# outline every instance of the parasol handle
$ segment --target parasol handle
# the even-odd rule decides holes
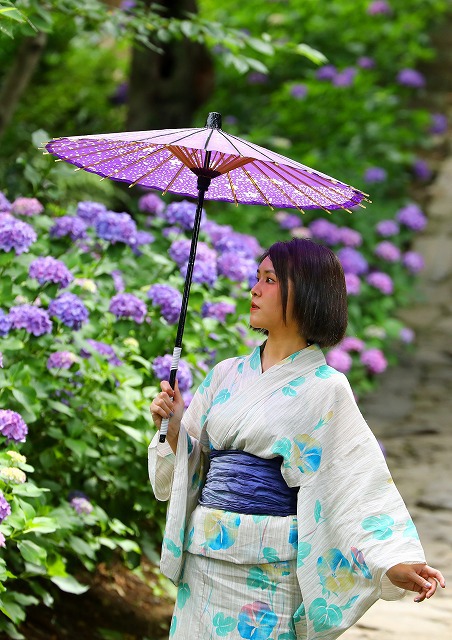
[[[175,386],[177,372],[182,348],[175,346],[173,350],[172,360],[171,364],[170,373],[170,378],[169,382],[172,389],[174,390]],[[164,443],[165,441],[168,430],[169,418],[164,418],[161,423],[159,435],[159,442]]]

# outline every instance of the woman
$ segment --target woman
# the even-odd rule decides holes
[[[346,377],[327,366],[321,348],[337,345],[344,336],[347,323],[346,290],[342,267],[332,251],[307,239],[275,243],[263,256],[251,294],[250,326],[268,335],[265,343],[246,357],[229,358],[215,366],[198,389],[186,413],[177,384],[174,392],[165,380],[151,406],[152,419],[158,428],[162,418],[170,417],[167,442],[161,445],[155,437],[149,448],[149,472],[156,498],[169,501],[161,564],[162,571],[178,585],[178,594],[169,637],[202,640],[213,638],[267,640],[334,639],[359,618],[378,598],[397,599],[408,589],[416,592],[416,603],[434,595],[437,585],[446,586],[442,574],[426,564],[413,522],[391,478],[379,446],[360,413]]]

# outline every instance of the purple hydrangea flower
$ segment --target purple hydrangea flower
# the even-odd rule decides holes
[[[357,63],[360,68],[365,69],[371,69],[375,67],[375,61],[371,58],[366,56],[362,56],[358,59]]]
[[[426,161],[422,159],[417,159],[413,164],[413,171],[416,178],[421,181],[427,181],[431,179],[432,175],[432,171]]]
[[[12,204],[11,208],[11,212],[17,215],[21,215],[30,216],[38,215],[42,213],[44,209],[43,205],[35,198],[18,197]]]
[[[174,324],[178,321],[180,314],[182,302],[182,297],[179,291],[168,285],[155,284],[148,290],[148,297],[152,300],[152,304],[160,306],[162,316],[170,324]]]
[[[12,322],[11,319],[8,314],[4,314],[6,313],[1,309],[0,310],[0,337],[4,337],[7,336],[12,326]]]
[[[7,500],[6,500],[2,491],[0,491],[0,523],[8,516],[11,514],[11,509],[10,505]],[[0,546],[2,546],[1,543]]]
[[[393,220],[381,220],[376,226],[376,230],[379,235],[383,237],[390,237],[398,234],[400,229],[398,224]]]
[[[56,219],[54,224],[50,231],[50,236],[57,238],[68,236],[73,240],[78,240],[87,236],[86,230],[87,228],[87,223],[82,219],[76,216],[63,216]]]
[[[91,513],[93,509],[93,505],[89,501],[87,498],[81,497],[75,497],[71,499],[70,504],[75,510],[79,515],[87,514]]]
[[[172,356],[168,354],[156,357],[153,362],[152,366],[155,376],[160,380],[169,380],[172,360]],[[178,366],[177,377],[179,388],[182,393],[187,391],[191,388],[193,383],[191,371],[187,363],[181,359]]]
[[[381,272],[373,272],[368,275],[366,279],[369,284],[377,289],[387,296],[393,293],[393,282],[391,278],[388,274]]]
[[[56,299],[52,300],[49,306],[49,314],[52,316],[56,316],[62,323],[71,328],[77,330],[88,320],[89,314],[87,309],[83,302],[76,294],[66,292],[59,295]]]
[[[197,259],[194,266],[193,273],[193,282],[201,284],[206,284],[212,286],[216,283],[218,277],[217,266],[216,262],[209,260],[199,260]],[[184,264],[180,269],[181,276],[185,278],[187,272],[188,264]]]
[[[101,203],[97,202],[87,201],[82,201],[78,203],[76,215],[83,219],[87,224],[91,225],[95,223],[99,214],[107,212],[106,206]]]
[[[255,71],[252,72],[247,75],[247,80],[248,84],[255,85],[259,85],[266,84],[268,80],[268,76],[265,74],[261,72]]]
[[[203,242],[199,242],[197,246],[197,252],[193,275],[193,281],[213,285],[217,279],[217,270],[216,259],[217,255],[215,251],[209,248],[207,244]],[[189,257],[191,241],[185,239],[181,239],[173,242],[169,250],[169,255],[180,267],[181,274],[184,278],[187,270],[187,262]]]
[[[382,241],[376,245],[374,251],[375,255],[382,259],[392,263],[399,262],[401,255],[400,249],[390,241]]]
[[[422,231],[426,227],[427,223],[427,219],[419,207],[415,204],[410,204],[403,208],[398,211],[396,215],[396,220],[400,223],[414,231]]]
[[[129,293],[119,293],[110,300],[109,311],[114,314],[118,318],[129,318],[140,324],[144,321],[147,312],[147,308],[144,302],[142,301],[134,295]]]
[[[171,258],[175,261],[178,266],[182,266],[186,261],[187,263],[189,257],[191,244],[190,240],[183,238],[184,239],[175,240],[172,244],[169,250],[169,254]],[[197,248],[197,259],[199,259],[200,254],[204,254],[202,253],[212,251],[205,243],[199,242]]]
[[[360,356],[361,363],[368,369],[370,373],[375,374],[379,374],[385,371],[387,367],[387,362],[382,351],[376,348],[373,348],[368,350],[363,351]]]
[[[309,231],[310,229],[313,238],[320,240],[324,242],[329,245],[334,245],[340,243],[340,230],[336,224],[332,223],[327,220],[319,218],[312,222],[309,226]]]
[[[345,278],[346,290],[348,295],[359,295],[361,288],[361,280],[356,274],[352,273],[345,273]]]
[[[121,366],[122,362],[117,356],[112,346],[103,342],[98,341],[91,339],[87,339],[87,343],[96,351],[100,354],[106,356],[109,363],[115,366]],[[80,354],[83,358],[89,359],[92,355],[89,351],[85,349],[81,349]]]
[[[325,65],[316,71],[316,77],[318,80],[333,81],[337,74],[337,70],[335,66],[331,65]]]
[[[165,208],[165,203],[157,194],[153,193],[147,193],[140,198],[138,202],[138,207],[140,211],[160,217],[161,217]]]
[[[3,251],[8,252],[13,248],[17,256],[18,255],[27,252],[32,244],[37,240],[37,235],[34,229],[27,223],[17,220],[11,216],[5,216],[0,219],[0,247]]]
[[[350,355],[345,351],[338,347],[337,347],[330,350],[326,355],[326,360],[327,364],[338,371],[343,373],[347,373],[351,369],[352,363],[352,359]]]
[[[430,133],[435,134],[439,134],[437,135],[443,134],[447,131],[448,127],[448,122],[447,118],[444,114],[436,113],[431,115],[431,124],[429,130]],[[1,211],[1,205],[0,208]]]
[[[403,254],[402,263],[411,273],[416,274],[423,270],[425,266],[425,262],[423,257],[418,253],[413,251],[409,251]]]
[[[362,243],[362,235],[357,231],[353,229],[346,227],[339,227],[339,241],[344,245],[350,247],[359,247]]]
[[[332,80],[333,85],[337,87],[349,87],[353,84],[357,71],[354,67],[348,67],[343,70],[335,75],[335,76]]]
[[[66,287],[74,279],[72,274],[63,262],[56,259],[50,256],[35,259],[29,266],[29,276],[38,280],[39,284],[42,285],[48,282],[60,284],[62,287]]]
[[[154,235],[146,231],[137,231],[134,238],[131,240],[130,244],[138,247],[149,244],[154,243],[155,239]]]
[[[217,264],[219,273],[233,281],[238,282],[249,282],[250,278],[256,274],[257,266],[255,260],[246,257],[232,252],[224,252],[218,259]]]
[[[60,352],[55,352],[50,355],[47,361],[47,367],[49,370],[54,368],[59,369],[68,369],[76,362],[77,358],[72,352],[64,351],[58,351]]]
[[[11,308],[9,312],[9,318],[11,322],[11,327],[15,329],[24,329],[35,336],[40,336],[46,333],[51,333],[53,326],[48,314],[45,310],[30,304],[22,304]]]
[[[225,236],[232,234],[234,231],[230,225],[222,225],[215,222],[211,220],[206,220],[202,227],[202,231],[207,234],[213,244],[218,241]]]
[[[406,344],[411,344],[413,341],[415,336],[414,332],[411,328],[407,327],[403,327],[400,331],[399,335],[402,342]]]
[[[165,212],[165,217],[169,224],[175,224],[179,225],[186,230],[192,230],[194,225],[195,216],[197,205],[186,200],[178,202],[173,202],[168,205]],[[201,216],[201,222],[206,219],[206,214],[203,208]]]
[[[213,242],[216,251],[220,253],[225,252],[234,252],[248,258],[253,258],[258,254],[262,253],[262,249],[255,237],[236,232],[231,233],[223,234]]]
[[[397,82],[402,85],[413,88],[423,88],[425,85],[425,79],[423,75],[418,71],[414,69],[409,68],[405,68],[400,71],[397,76]]]
[[[0,433],[10,441],[11,440],[18,442],[24,442],[28,433],[28,427],[19,413],[9,410],[0,409]]]
[[[125,290],[125,286],[121,271],[119,270],[113,270],[111,274],[116,292],[121,293]]]
[[[161,232],[163,236],[163,237],[173,239],[178,236],[182,234],[183,232],[181,228],[176,226],[171,226],[164,228]]]
[[[365,171],[364,178],[365,182],[369,184],[373,183],[377,183],[384,182],[387,177],[387,172],[384,168],[375,166],[374,167],[370,167]]]
[[[339,250],[337,254],[345,272],[357,275],[362,275],[368,271],[368,265],[367,261],[361,253],[355,249],[350,247],[344,247]]]
[[[291,230],[298,227],[302,225],[302,223],[298,215],[292,214],[285,214],[279,221],[279,225],[282,229]]]
[[[206,317],[216,319],[221,323],[225,323],[227,314],[235,313],[236,309],[236,305],[231,303],[223,302],[215,302],[213,303],[204,303],[201,313],[202,313],[202,317]]]
[[[297,100],[301,100],[305,98],[307,95],[308,90],[306,85],[304,84],[296,84],[291,87],[290,91],[290,95]]]
[[[183,398],[184,402],[184,406],[186,410],[187,409],[191,402],[193,398],[193,394],[189,391],[186,391],[181,394]]]
[[[3,193],[3,192],[0,191],[0,212],[9,212],[11,209],[11,204],[10,202]]]
[[[135,244],[135,240],[137,232],[136,224],[132,218],[128,213],[119,213],[111,211],[106,211],[98,214],[94,222],[96,233],[99,237],[112,243],[121,242],[128,244]]]
[[[367,11],[368,15],[377,15],[381,14],[383,15],[392,13],[392,8],[386,0],[374,0],[367,6]]]
[[[340,344],[341,349],[345,351],[351,351],[360,352],[365,348],[365,343],[360,339],[356,337],[352,336],[346,336]]]

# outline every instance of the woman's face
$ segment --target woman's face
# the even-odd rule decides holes
[[[252,287],[251,292],[252,296],[250,314],[250,325],[254,328],[258,328],[265,329],[269,332],[282,329],[287,330],[289,326],[295,325],[293,318],[293,295],[291,283],[289,280],[289,289],[286,320],[286,324],[284,324],[281,297],[280,285],[269,256],[267,256],[258,267],[256,284]]]

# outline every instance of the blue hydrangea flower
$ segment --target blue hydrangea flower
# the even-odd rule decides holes
[[[17,442],[24,442],[29,429],[20,414],[14,411],[0,409],[0,433],[9,440],[13,440]]]
[[[93,511],[93,506],[86,497],[74,497],[70,500],[70,504],[79,515],[89,514]]]
[[[144,320],[147,312],[147,308],[144,302],[142,301],[134,295],[129,293],[119,293],[110,300],[109,311],[114,314],[118,318],[131,318],[136,322],[141,324]]]
[[[153,362],[152,366],[155,376],[160,380],[169,380],[172,360],[172,356],[168,354],[156,357]],[[182,358],[179,362],[177,374],[177,380],[181,393],[188,391],[191,387],[193,383],[192,375],[189,366]]]
[[[393,283],[392,279],[388,274],[381,272],[373,272],[368,275],[366,279],[369,284],[377,289],[386,295],[391,295],[393,291]]]
[[[414,231],[422,231],[425,227],[427,223],[427,219],[419,207],[415,204],[411,204],[404,207],[397,212],[396,216],[396,220],[401,224],[405,226]]]
[[[99,214],[103,213],[107,211],[106,207],[102,203],[89,201],[82,201],[78,203],[76,214],[78,216],[90,225],[94,224]]]
[[[17,220],[11,216],[4,216],[0,218],[0,247],[3,251],[8,252],[13,248],[17,256],[18,255],[27,252],[32,244],[37,240],[37,235],[34,229],[27,223]]]
[[[390,241],[384,241],[377,244],[374,250],[375,255],[382,259],[392,263],[399,262],[401,255],[400,249]]]
[[[376,230],[379,235],[383,237],[390,237],[398,234],[400,229],[398,223],[393,220],[381,220],[376,226]]]
[[[66,287],[74,279],[72,274],[63,262],[50,256],[35,259],[29,266],[29,276],[38,280],[39,284],[42,285],[48,282],[59,283],[62,287]]]
[[[400,71],[397,76],[397,82],[402,85],[413,88],[423,88],[425,85],[425,78],[422,73],[414,69],[409,68],[405,68]]]
[[[340,230],[337,225],[322,218],[318,218],[309,225],[309,229],[312,235],[315,239],[320,240],[324,242],[329,245],[334,245],[340,243]]]
[[[99,237],[112,243],[121,242],[128,244],[135,244],[137,231],[136,225],[131,216],[127,213],[119,213],[111,211],[106,211],[99,214],[96,218],[94,223],[96,232]]]
[[[81,325],[88,320],[89,314],[87,309],[82,300],[77,295],[67,292],[58,296],[56,299],[52,300],[49,306],[49,314],[52,316],[56,316],[62,323],[71,328],[76,330],[80,329]]]
[[[163,317],[170,324],[174,324],[178,321],[180,314],[182,302],[182,297],[179,291],[168,285],[154,284],[149,290],[147,295],[151,299],[153,304],[159,306]]]
[[[0,523],[8,516],[11,514],[11,509],[10,505],[3,495],[2,491],[0,491]]]
[[[59,369],[68,369],[76,362],[77,358],[72,352],[66,351],[59,351],[51,354],[47,361],[47,367],[49,370],[54,368]]]
[[[235,313],[236,309],[236,305],[224,302],[209,303],[207,301],[203,306],[201,311],[202,317],[206,317],[215,319],[222,323],[226,322],[226,315],[229,314]]]
[[[197,205],[188,201],[184,200],[179,202],[173,202],[168,205],[165,212],[165,217],[168,223],[180,225],[184,230],[192,230],[194,225],[195,216]],[[201,224],[206,218],[205,210],[202,210],[201,219]]]
[[[337,255],[346,273],[352,273],[356,275],[361,275],[367,272],[368,268],[368,263],[362,254],[354,248],[348,247],[344,247],[338,251]]]
[[[51,333],[53,326],[48,314],[45,310],[33,305],[23,304],[11,308],[9,312],[9,318],[11,322],[11,327],[15,329],[24,329],[35,336],[40,336],[46,333]]]
[[[138,202],[138,207],[140,211],[158,216],[159,218],[163,212],[165,208],[165,203],[157,194],[153,193],[147,193],[140,198]]]
[[[225,252],[217,259],[217,265],[219,273],[233,281],[238,282],[248,282],[251,277],[255,277],[257,266],[255,260],[232,252]]]
[[[108,362],[114,366],[118,366],[122,365],[122,361],[117,357],[115,352],[112,346],[103,342],[98,341],[91,339],[87,339],[87,343],[91,346],[93,350],[97,351],[98,353],[107,357]],[[91,352],[85,349],[81,349],[80,354],[82,357],[87,359],[91,357]]]
[[[87,230],[87,223],[82,219],[76,216],[63,216],[56,219],[54,224],[49,233],[51,237],[58,238],[69,236],[72,241],[87,237],[86,228]]]
[[[11,203],[1,191],[0,192],[0,212],[9,212],[11,209]]]
[[[206,284],[212,286],[215,284],[218,276],[216,262],[211,260],[203,260],[197,258],[194,267],[192,281],[201,284]],[[187,271],[188,264],[184,264],[180,269],[181,275],[185,278]]]
[[[402,263],[411,273],[416,274],[420,272],[424,268],[425,264],[424,259],[422,255],[416,252],[412,251],[407,251],[409,252],[404,253],[402,259]]]
[[[8,314],[4,314],[6,313],[1,309],[0,310],[0,337],[2,337],[7,336],[12,326],[12,322],[11,319]]]
[[[365,182],[369,184],[378,183],[384,182],[387,178],[387,172],[383,167],[373,166],[375,167],[370,167],[365,171],[364,178]]]
[[[114,270],[110,273],[113,279],[114,286],[117,293],[121,293],[125,290],[125,286],[121,271],[119,270]]]

